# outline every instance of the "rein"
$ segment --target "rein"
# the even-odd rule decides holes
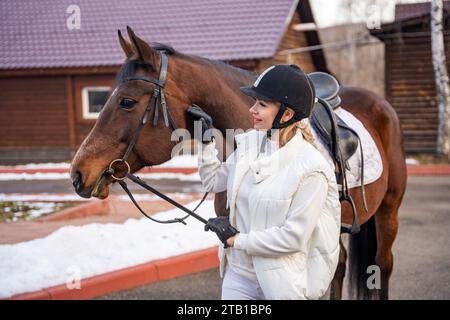
[[[191,216],[205,224],[208,222],[206,220],[194,212],[206,199],[208,192],[205,193],[202,199],[195,209],[191,211],[182,205],[150,186],[138,177],[132,174],[130,166],[128,162],[128,158],[132,150],[136,143],[142,129],[148,121],[148,116],[152,108],[154,108],[153,126],[156,126],[159,118],[159,108],[161,108],[163,114],[165,126],[176,130],[177,126],[170,113],[166,102],[164,89],[167,76],[168,64],[168,57],[165,53],[160,52],[161,62],[159,80],[144,76],[127,78],[125,81],[144,81],[156,85],[139,124],[122,158],[115,159],[110,164],[108,168],[102,175],[107,178],[111,177],[119,183],[134,204],[143,215],[154,222],[165,224],[174,223],[181,223],[186,225],[185,219]],[[171,220],[160,220],[153,218],[142,209],[134,198],[125,181],[123,181],[127,178],[187,213],[183,218],[175,218]],[[117,163],[122,163],[126,166],[127,172],[121,177],[114,176],[114,170],[113,165]]]

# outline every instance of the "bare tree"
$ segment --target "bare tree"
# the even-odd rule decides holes
[[[450,160],[450,97],[449,78],[446,63],[446,59],[444,46],[443,27],[443,0],[432,0],[431,5],[431,33],[432,59],[435,76],[439,122],[438,129],[437,152],[438,156],[444,156]]]

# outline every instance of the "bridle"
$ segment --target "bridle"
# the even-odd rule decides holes
[[[208,192],[205,193],[200,203],[191,211],[177,202],[161,193],[157,190],[147,184],[138,177],[132,174],[130,166],[128,162],[128,158],[137,141],[141,131],[148,121],[149,112],[154,108],[153,126],[156,126],[159,118],[159,108],[161,108],[163,114],[165,126],[170,128],[176,130],[177,126],[170,113],[165,98],[165,85],[167,77],[168,65],[168,57],[164,52],[159,51],[161,60],[160,67],[160,72],[159,79],[156,79],[144,76],[134,77],[130,77],[124,80],[125,82],[132,81],[142,81],[154,84],[155,87],[144,112],[139,125],[135,131],[131,140],[122,158],[114,159],[109,165],[108,169],[104,171],[103,176],[106,178],[111,177],[118,182],[130,198],[134,204],[144,216],[153,221],[159,223],[180,223],[187,224],[184,220],[191,216],[206,224],[206,220],[194,212],[206,199]],[[177,207],[188,214],[182,218],[176,218],[164,221],[153,218],[146,213],[139,205],[128,188],[125,179],[128,178],[134,182]],[[114,176],[114,171],[113,164],[122,163],[126,166],[126,173],[121,177]]]

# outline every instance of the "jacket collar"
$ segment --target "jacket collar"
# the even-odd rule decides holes
[[[304,141],[301,131],[297,129],[296,133],[288,143],[279,149],[276,142],[271,141],[269,146],[275,150],[268,155],[261,154],[258,158],[258,152],[263,141],[263,139],[267,139],[265,131],[252,130],[235,136],[237,147],[238,160],[240,155],[245,156],[253,175],[255,183],[259,183],[275,173],[285,166],[299,151]]]

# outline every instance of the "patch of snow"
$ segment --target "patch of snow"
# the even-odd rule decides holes
[[[133,194],[133,197],[138,201],[161,200],[159,199],[162,199],[158,196],[151,194]],[[189,195],[184,193],[165,193],[165,195],[171,198],[183,199],[187,199],[193,197]],[[128,195],[121,195],[117,198],[120,200],[129,201],[130,199]]]
[[[153,180],[172,179],[176,179],[182,181],[200,182],[201,180],[199,173],[198,172],[198,171],[191,174],[171,173],[141,173],[136,175],[140,177],[140,178],[145,179]]]
[[[153,167],[174,168],[188,168],[197,167],[198,165],[197,155],[180,155],[174,157],[168,161],[159,165]],[[23,169],[70,169],[71,163],[60,162],[62,163],[31,163],[23,165],[4,166],[0,166],[0,168]]]
[[[196,168],[198,165],[198,156],[196,155],[180,155],[175,157],[174,157],[170,160],[166,162],[159,165],[153,167],[157,167],[178,168]]]
[[[70,178],[69,173],[36,173],[32,174],[28,173],[2,173],[4,174],[0,174],[0,181],[26,180],[69,180]]]
[[[26,180],[69,180],[70,178],[69,173],[37,173],[33,174],[27,173],[4,173],[0,175],[0,181]],[[198,172],[190,174],[174,173],[139,173],[137,174],[140,178],[154,180],[171,179],[175,179],[183,181],[189,181],[194,182],[201,181]]]
[[[420,163],[419,161],[413,158],[407,158],[406,160],[406,164],[409,165],[419,165]]]
[[[28,219],[34,219],[46,214],[53,212],[56,208],[54,203],[44,202],[33,202],[32,204],[28,203],[26,204],[30,205],[34,207],[38,207],[38,209],[33,209],[28,211],[29,217]]]
[[[128,220],[122,224],[109,223],[105,224],[95,223],[82,226],[69,226],[63,227],[44,238],[15,244],[0,245],[0,298],[6,298],[20,293],[31,292],[57,285],[69,283],[73,283],[74,276],[79,275],[81,279],[144,263],[213,247],[220,243],[215,233],[204,231],[203,224],[193,218],[187,219],[187,226],[180,224],[157,224],[145,218]],[[207,200],[196,212],[206,219],[215,216],[213,201]],[[178,209],[174,209],[153,215],[159,219],[167,219],[184,216],[184,212]],[[197,205],[198,201],[187,204],[187,208],[192,209]]]
[[[26,169],[56,169],[54,168],[63,169],[70,169],[70,163],[30,163],[25,165],[5,166],[1,166],[1,168]]]
[[[39,194],[19,194],[15,193],[9,194],[0,193],[0,201],[40,201],[57,202],[80,201],[92,201],[89,199],[83,198],[75,194],[49,194],[45,193]]]

